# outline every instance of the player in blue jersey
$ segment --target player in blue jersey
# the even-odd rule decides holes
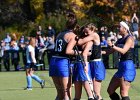
[[[91,83],[91,81],[89,84],[90,78],[91,80],[90,75],[90,67],[88,61],[88,56],[90,48],[92,44],[92,42],[87,42],[89,43],[85,43],[82,47],[82,51],[79,46],[77,47],[79,52],[79,49],[82,53],[77,55],[77,62],[75,64],[73,72],[73,80],[75,87],[75,99],[73,100],[80,100],[81,98],[82,90],[82,86],[84,87],[86,92],[88,96],[88,100],[97,100],[93,97],[93,93],[92,89],[93,91],[93,87]]]
[[[38,82],[41,86],[41,88],[44,88],[45,84],[45,81],[41,79],[36,75],[34,73],[34,68],[36,67],[35,64],[36,66],[35,52],[35,46],[36,42],[35,38],[31,38],[29,42],[29,45],[27,46],[26,55],[27,61],[26,68],[26,72],[27,86],[25,89],[26,90],[32,90],[32,79],[33,79]]]
[[[130,100],[129,96],[128,95],[129,90],[131,85],[131,82],[134,81],[136,73],[136,72],[133,61],[133,55],[134,43],[134,39],[132,35],[130,34],[129,27],[125,22],[121,21],[119,25],[120,26],[119,29],[120,32],[118,33],[123,37],[121,38],[114,44],[110,41],[108,39],[108,44],[111,48],[111,50],[110,51],[106,51],[107,54],[108,52],[108,54],[113,52],[116,51],[120,53],[120,60],[118,68],[118,71],[116,72],[111,80],[107,90],[109,95],[111,99],[111,100]],[[118,88],[120,88],[120,94],[122,98],[123,99],[120,99],[119,95],[114,91]]]
[[[69,100],[71,99],[70,92],[70,62],[69,55],[75,55],[75,51],[73,49],[76,43],[75,38],[76,36],[74,32],[74,29],[77,23],[77,21],[76,17],[74,13],[68,13],[67,18],[66,24],[66,28],[63,32],[59,33],[57,37],[56,36],[55,47],[55,51],[50,61],[49,75],[51,76],[55,85],[57,92],[57,96],[58,100]]]
[[[91,73],[91,76],[93,83],[94,90],[96,94],[99,98],[99,100],[102,100],[101,93],[100,95],[101,87],[101,83],[103,79],[104,81],[105,77],[105,68],[101,58],[101,51],[100,38],[98,34],[96,32],[97,29],[93,23],[90,23],[84,26],[84,31],[83,29],[85,36],[83,39],[79,39],[78,44],[80,45],[84,45],[86,42],[91,41],[92,41],[93,45],[92,44],[90,48],[91,48],[90,52],[91,50],[91,53],[89,61]]]

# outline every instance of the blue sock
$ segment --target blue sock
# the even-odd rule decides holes
[[[34,75],[31,75],[32,78],[39,83],[43,82],[42,81],[38,76],[33,74]]]
[[[27,82],[27,86],[28,88],[32,88],[32,80],[31,76],[26,76]]]

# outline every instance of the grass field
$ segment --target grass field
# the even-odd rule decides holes
[[[24,90],[25,86],[26,88],[26,83],[25,72],[23,71],[19,71],[21,72],[0,72],[0,100],[54,100],[54,99],[56,95],[56,91],[54,87],[53,83],[51,79],[48,75],[48,71],[38,71],[37,74],[42,78],[46,80],[46,85],[44,89],[41,89],[39,84],[36,83],[38,82],[33,81],[33,90],[31,91]],[[131,100],[140,100],[140,78],[139,80],[140,73],[140,69],[137,69],[137,75],[135,80],[132,84],[132,86],[130,90],[130,96]],[[106,91],[107,87],[112,76],[115,72],[117,70],[113,69],[108,69],[107,72],[105,81],[103,81],[102,90],[102,92],[101,93],[104,99],[105,100],[110,100]],[[84,90],[83,89],[82,99],[80,100],[87,100],[87,97]],[[74,96],[74,86],[72,89],[72,96]],[[119,92],[119,90],[116,91]]]

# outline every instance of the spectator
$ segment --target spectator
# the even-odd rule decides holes
[[[105,34],[104,29],[104,27],[101,27],[99,32],[100,42],[102,39],[101,40],[102,36],[106,35]]]
[[[4,50],[3,60],[4,62],[4,66],[7,71],[10,71],[10,56],[9,49],[10,51],[10,46],[8,42],[4,42],[3,50]]]
[[[24,44],[25,40],[25,36],[24,38],[23,34],[19,40],[19,44]]]
[[[136,13],[134,13],[132,18],[131,21],[131,30],[134,36],[135,34],[136,36],[136,40],[139,36],[139,32],[138,34],[139,25],[138,27],[139,21],[139,20],[137,16],[136,17]]]
[[[15,41],[11,41],[11,47],[10,51],[11,53],[11,57],[12,65],[14,65],[15,71],[18,71],[19,69],[19,63],[20,59],[19,54],[19,48],[16,42]]]
[[[40,35],[44,35],[44,31],[43,31],[41,26],[38,26],[37,33],[35,34]]]
[[[48,64],[50,64],[50,60],[52,56],[53,52],[54,54],[54,50],[55,44],[53,38],[49,37],[48,36],[45,42],[45,44],[47,48],[47,52]]]
[[[106,26],[102,26],[104,27],[101,27],[100,32],[99,30],[100,42],[102,40],[102,36],[104,36],[107,41],[108,35],[108,30]]]
[[[52,38],[54,41],[55,37],[55,33],[56,34],[54,29],[53,29],[51,25],[49,25],[48,28],[48,32],[47,36]]]
[[[11,42],[11,38],[9,34],[10,33],[6,33],[6,36],[4,40],[5,43],[10,43]]]
[[[45,70],[45,63],[44,58],[46,47],[44,43],[45,40],[44,39],[41,34],[40,36],[39,34],[37,46],[38,51],[37,49],[38,55],[39,64],[44,64],[43,65],[42,67],[42,65],[40,66],[40,70]]]
[[[137,68],[139,67],[139,55],[138,57],[139,54],[138,49],[137,45],[138,47],[138,42],[137,35],[135,35],[133,36],[135,41],[134,42],[135,47],[134,50],[134,62]]]
[[[0,46],[0,71],[2,70],[1,66],[2,68],[1,64],[2,66],[2,60],[4,53],[3,47],[4,45],[4,41],[2,39]]]
[[[107,41],[104,36],[102,36],[101,45],[101,47],[107,47],[108,46]]]
[[[108,29],[105,25],[104,30],[104,36],[106,40],[107,40],[109,33],[108,34]]]
[[[103,54],[102,53],[102,57],[105,68],[109,68],[109,55]],[[105,36],[102,36],[101,42],[101,46],[103,51],[107,49],[108,44],[107,43],[107,39],[106,41]]]

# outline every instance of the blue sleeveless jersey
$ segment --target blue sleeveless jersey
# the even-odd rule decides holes
[[[124,54],[120,54],[120,60],[118,70],[115,74],[114,77],[118,78],[122,78],[123,77],[126,81],[130,81],[130,82],[134,81],[136,74],[135,65],[134,67],[133,58],[133,48],[131,48]],[[122,46],[124,46],[126,42],[128,37],[132,35],[129,35],[124,38],[119,39],[116,43],[116,45],[122,48],[124,47]]]

